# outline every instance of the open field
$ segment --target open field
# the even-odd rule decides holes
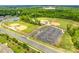
[[[8,26],[8,28],[9,28],[17,32],[19,32],[19,33],[24,33],[24,34],[27,34],[27,35],[34,31],[34,30],[36,30],[42,26],[31,24],[26,22],[23,22],[23,21],[15,21],[15,22],[9,22],[9,23],[6,23],[7,26]],[[67,26],[68,24],[71,24],[72,26],[77,26],[78,28],[79,25],[78,22],[67,19],[59,19],[59,18],[45,18],[45,17],[40,17],[40,18],[37,18],[38,20],[48,20],[51,26],[52,26],[53,23],[53,27],[54,25],[58,25],[56,27],[62,28],[63,30],[66,30],[67,29]],[[67,38],[67,34],[64,34],[64,36],[60,38],[60,42],[58,43],[58,45],[54,46],[59,48],[64,48],[64,49],[67,49],[68,51],[69,45],[71,45],[69,43],[66,42],[69,42],[69,38]],[[42,44],[43,44],[42,42],[44,42],[44,41],[39,41],[39,38],[34,41],[36,41]],[[76,50],[75,49],[71,49],[69,51],[75,52]],[[67,47],[66,46],[63,47],[62,45],[65,43],[66,45],[68,45]],[[48,45],[48,43],[46,41],[45,44],[47,44]],[[62,42],[62,45],[59,44]],[[44,34],[46,35],[45,33],[47,33],[45,32]],[[34,38],[32,40],[34,40]],[[64,40],[66,41],[64,42]],[[71,43],[72,45],[74,45]],[[50,46],[51,44],[49,44]],[[66,47],[66,48],[64,48],[64,47]],[[64,37],[64,36],[66,36]],[[45,38],[46,39],[46,37]],[[73,46],[72,47],[73,48]],[[49,31],[48,32],[49,32]],[[47,34],[48,35],[48,34]],[[70,36],[70,35],[69,35]],[[67,40],[66,39],[67,39]],[[60,45],[60,46],[59,46]]]
[[[17,31],[21,31],[26,29],[27,27],[23,25],[16,23],[11,24],[9,27],[8,25],[9,28],[14,30]]]
[[[37,29],[41,26],[37,25],[36,25],[25,22],[21,21],[18,21],[14,22],[9,22],[5,24],[9,27],[7,28],[9,28],[13,30],[17,31],[24,34],[28,34]],[[58,25],[56,26],[64,29],[66,29],[66,28],[68,24],[72,24],[74,26],[79,26],[78,22],[70,20],[65,19],[53,18],[40,17],[36,19],[41,20],[48,20],[51,25],[53,24]]]
[[[72,20],[66,19],[54,18],[41,17],[37,18],[39,20],[47,20],[51,23],[52,22],[57,22],[57,25],[59,22],[59,26],[58,27],[65,29],[67,28],[65,27],[69,24],[72,24],[74,26],[79,26],[79,22],[74,21]]]
[[[24,34],[28,34],[32,32],[34,30],[40,27],[39,25],[29,24],[31,23],[26,23],[22,21],[18,21],[14,22],[6,23],[6,24],[8,27],[9,28],[16,31]]]

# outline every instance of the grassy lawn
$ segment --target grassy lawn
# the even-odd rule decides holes
[[[65,29],[66,29],[67,24],[71,24],[74,25],[79,26],[79,22],[74,21],[72,20],[66,19],[54,18],[48,18],[44,17],[40,17],[36,19],[41,20],[48,20],[49,22],[56,21],[61,25],[57,27],[59,27]]]
[[[56,21],[61,25],[57,26],[64,29],[66,29],[67,25],[70,24],[74,25],[79,26],[78,22],[79,24],[79,22],[73,21],[68,19],[64,19],[54,18],[48,18],[44,17],[40,17],[36,19],[41,20],[48,20],[50,22]],[[21,31],[18,32],[25,34],[28,34],[40,27],[39,25],[36,25],[25,22],[21,21],[16,21],[14,22],[9,22],[5,24],[8,26],[10,26],[12,24],[18,24],[26,26],[27,28]]]
[[[37,25],[36,25],[28,23],[21,21],[15,21],[17,22],[12,22],[8,23],[10,22],[6,23],[7,26],[10,26],[12,24],[18,24],[26,26],[27,28],[21,31],[18,31],[24,33],[24,34],[28,34],[32,32],[34,30],[35,30],[41,26]]]
[[[72,39],[70,35],[69,35],[66,31],[61,39],[60,44],[59,42],[58,47],[60,47],[67,50],[74,52],[78,51],[77,50],[74,45],[72,41]]]
[[[70,51],[57,46],[54,46],[46,42],[42,41],[41,40],[34,37],[29,37],[30,39],[36,42],[49,48],[56,51],[63,52],[72,52],[74,51]]]
[[[21,42],[17,40],[17,44],[12,38],[13,37],[9,37],[9,39],[7,39],[6,35],[0,35],[0,43],[4,44],[7,43],[7,46],[11,48],[15,53],[38,53],[39,51],[38,49],[38,51],[33,48],[33,47],[29,45],[24,43],[25,42]],[[26,46],[24,49],[23,44],[27,45]]]

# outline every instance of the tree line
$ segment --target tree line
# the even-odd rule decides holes
[[[70,19],[75,21],[79,21],[79,8],[66,8],[60,7],[62,8],[56,7],[56,9],[49,10],[41,8],[17,8],[19,7],[15,8],[10,8],[4,7],[6,8],[0,8],[0,16],[4,16],[9,15],[16,16],[14,15],[19,16],[21,16],[26,15],[32,18],[35,17],[33,18],[40,17],[45,17],[58,18]]]
[[[65,32],[63,36],[59,45],[61,47],[68,50],[76,52],[79,48],[79,27],[72,26],[71,24],[68,24]]]

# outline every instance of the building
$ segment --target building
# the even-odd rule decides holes
[[[50,25],[49,21],[47,20],[41,20],[40,23],[42,25]]]
[[[57,9],[54,7],[43,7],[43,9]]]

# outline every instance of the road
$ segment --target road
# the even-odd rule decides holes
[[[50,49],[52,48],[48,48],[48,47],[38,43],[32,40],[31,40],[27,37],[25,37],[25,36],[18,33],[5,28],[1,27],[0,26],[0,31],[13,37],[17,39],[30,45],[44,52],[45,53],[58,53],[59,51],[60,50],[56,50],[55,48]],[[0,21],[0,25],[1,25],[6,22],[8,21],[5,20],[1,22]]]
[[[29,40],[29,38],[24,37],[26,36],[20,35],[20,34],[13,31],[11,31],[7,29],[1,27],[0,30],[2,32],[16,38],[17,39],[30,45],[38,49],[43,51],[45,53],[55,53],[60,52],[54,49],[51,49],[36,42],[31,40]]]

